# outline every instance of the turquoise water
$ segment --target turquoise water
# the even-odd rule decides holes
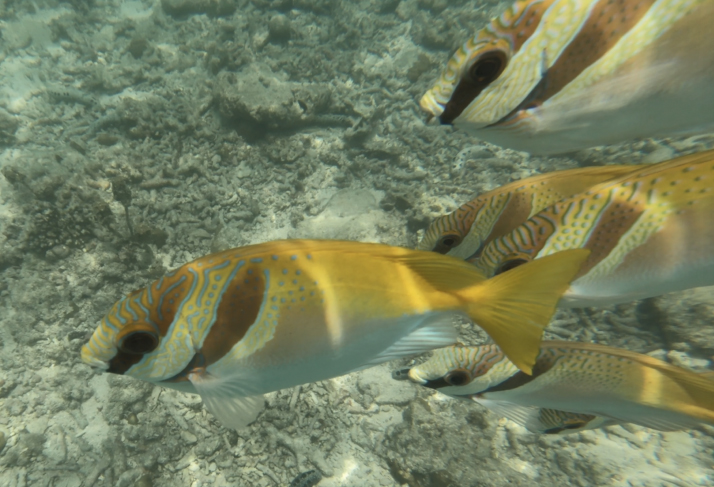
[[[630,425],[560,437],[537,436],[473,404],[448,399],[391,378],[391,371],[411,363],[406,359],[339,378],[270,394],[258,421],[238,432],[223,429],[204,409],[198,397],[163,389],[126,377],[96,373],[80,362],[79,349],[115,301],[182,264],[213,251],[281,238],[341,238],[413,247],[431,218],[452,210],[475,194],[536,173],[588,164],[655,162],[713,145],[710,137],[644,141],[556,157],[535,157],[479,142],[453,129],[426,124],[417,103],[455,47],[506,4],[417,0],[370,2],[224,0],[102,1],[0,1],[0,323],[0,486],[289,486],[390,486],[611,485],[615,486],[712,485],[712,427],[667,434]],[[602,310],[559,311],[546,337],[597,341],[655,355],[686,366],[706,369],[714,352],[711,289],[700,289]],[[464,342],[484,339],[469,325],[461,328]]]

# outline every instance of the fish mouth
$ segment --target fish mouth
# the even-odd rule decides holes
[[[440,389],[446,387],[451,387],[452,385],[448,383],[444,377],[439,377],[435,379],[431,379],[421,376],[415,368],[408,368],[396,370],[392,373],[392,378],[396,380],[408,380],[412,382],[431,389]]]
[[[399,369],[392,372],[392,379],[403,381],[407,380],[420,385],[429,387],[427,386],[431,381],[421,376],[416,368],[406,368],[402,369]]]
[[[396,369],[392,373],[392,379],[402,381],[407,380],[427,388],[435,390],[439,390],[445,388],[458,388],[447,382],[445,377],[440,377],[433,379],[429,379],[421,376],[415,368]],[[460,394],[454,394],[453,392],[449,391],[447,395],[454,397],[473,397],[473,392],[460,391]]]
[[[98,358],[91,353],[86,345],[82,347],[81,356],[82,362],[96,369],[103,371],[109,370],[109,362],[105,361]]]
[[[421,109],[428,115],[427,121],[429,121],[439,117],[443,113],[445,106],[437,100],[433,90],[429,90],[428,92],[424,94],[420,100],[419,104]]]
[[[83,359],[83,362],[88,365],[95,369],[97,369],[101,371],[107,371],[109,368],[109,363],[98,359]]]

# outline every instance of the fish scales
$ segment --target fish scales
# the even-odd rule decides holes
[[[710,132],[714,130],[714,40],[707,34],[714,19],[714,0],[528,0],[519,1],[468,40],[450,59],[436,83],[420,100],[421,107],[441,122],[465,128],[484,140],[531,153],[559,153],[641,137]]]
[[[462,205],[453,212],[437,218],[431,223],[417,248],[424,250],[431,250],[467,260],[477,259],[485,246],[494,239],[510,232],[538,212],[566,197],[574,195],[604,181],[630,173],[644,166],[638,165],[615,165],[599,167],[588,167],[551,172],[515,181],[485,193]]]
[[[515,271],[519,274],[487,281],[474,266],[462,261],[432,253],[382,245],[340,241],[284,240],[229,250],[192,261],[115,303],[81,352],[84,362],[112,373],[122,374],[186,392],[200,394],[207,408],[225,425],[238,428],[255,419],[262,406],[261,394],[301,384],[327,379],[393,359],[416,354],[456,342],[455,318],[469,317],[488,332],[514,362],[528,371],[536,356],[542,333],[560,298],[588,253],[582,249]]]
[[[580,194],[564,199],[534,215],[510,233],[496,239],[485,247],[479,259],[473,262],[488,276],[496,275],[513,262],[524,262],[567,249],[586,248],[592,251],[561,304],[565,306],[577,306],[609,304],[653,296],[672,291],[714,284],[714,227],[711,216],[714,205],[714,150],[656,164],[595,186]]]

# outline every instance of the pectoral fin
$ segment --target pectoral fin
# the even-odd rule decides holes
[[[251,394],[249,388],[241,387],[240,382],[236,381],[237,377],[222,378],[213,376],[209,373],[203,371],[189,374],[189,379],[201,397],[207,410],[217,418],[225,427],[239,430],[255,420],[262,409],[264,404],[264,396]]]
[[[534,432],[540,432],[537,430],[532,430],[527,426],[533,422],[533,418],[537,418],[540,408],[524,406],[504,401],[498,401],[482,398],[474,395],[471,399],[489,409],[499,416],[504,417]]]
[[[439,314],[424,317],[423,322],[413,331],[400,339],[359,368],[354,371],[361,370],[388,361],[407,357],[427,352],[434,349],[449,346],[457,342],[458,337],[453,314]]]

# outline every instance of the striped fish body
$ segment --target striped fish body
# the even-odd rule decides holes
[[[208,409],[226,425],[237,428],[254,419],[261,407],[260,395],[270,391],[334,377],[385,361],[415,354],[452,343],[457,339],[453,324],[454,316],[468,316],[493,333],[509,355],[529,371],[537,353],[541,335],[558,300],[588,253],[581,250],[553,263],[560,271],[533,267],[517,279],[487,280],[469,263],[432,253],[374,244],[334,241],[312,241],[292,240],[255,245],[206,256],[181,267],[143,289],[134,292],[115,304],[81,352],[85,363],[113,372],[189,392],[199,393]],[[510,314],[499,315],[499,306],[517,308],[521,292],[541,302],[535,309],[528,304],[523,310],[520,323]],[[545,273],[554,277],[548,293],[544,293],[536,279]]]
[[[709,31],[714,21],[714,0],[528,0],[517,2],[471,38],[453,55],[436,83],[421,99],[422,108],[443,123],[465,128],[484,140],[500,145],[532,153],[559,153],[636,138],[714,131],[714,40]]]
[[[634,171],[644,166],[632,165],[614,165],[598,167],[588,167],[558,171],[542,174],[507,184],[479,196],[460,207],[452,213],[436,218],[430,225],[418,246],[420,250],[429,250],[467,260],[478,259],[484,247],[492,240],[508,233],[543,209],[556,203],[562,199],[584,191],[597,184]]]
[[[711,376],[694,373],[642,354],[595,344],[546,340],[542,345],[532,375],[527,375],[518,370],[505,358],[496,345],[473,347],[453,346],[436,351],[430,360],[411,369],[408,376],[412,381],[451,396],[470,398],[537,432],[564,433],[570,423],[578,430],[618,423],[632,423],[664,431],[693,427],[701,423],[714,424],[714,381]],[[562,429],[551,429],[560,421],[567,426]]]
[[[652,166],[595,186],[585,192],[563,200],[538,213],[507,235],[492,241],[484,250],[476,265],[488,276],[496,275],[519,264],[567,249],[584,248],[591,250],[591,254],[561,302],[564,307],[596,306],[630,301],[684,289],[714,284],[714,174],[714,150],[679,158]]]

